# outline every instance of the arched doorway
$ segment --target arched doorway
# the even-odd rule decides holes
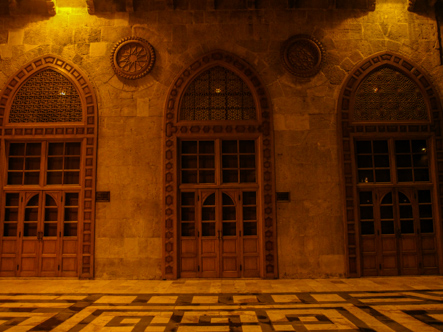
[[[215,51],[202,57],[182,72],[169,92],[165,116],[165,152],[164,156],[165,182],[164,267],[163,274],[165,278],[190,277],[260,277],[273,278],[277,277],[275,210],[275,191],[273,149],[272,113],[264,87],[252,68],[244,61],[231,54],[220,51]]]
[[[443,149],[441,131],[441,105],[437,94],[423,70],[401,56],[387,52],[371,56],[363,61],[351,72],[342,89],[339,101],[339,135],[342,139],[342,161],[344,174],[345,220],[349,276],[408,275],[437,274],[442,272],[441,241],[441,196],[440,187],[443,169],[439,166],[443,157]]]
[[[0,276],[93,277],[93,255],[97,126],[97,105],[92,85],[76,66],[54,55],[45,55],[23,66],[7,83],[0,97],[1,155],[2,170],[1,185]]]

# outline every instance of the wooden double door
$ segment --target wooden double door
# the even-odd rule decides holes
[[[198,190],[182,191],[180,197],[180,266],[180,277],[258,277],[260,273],[259,242],[260,228],[258,214],[258,194],[257,190],[237,189],[196,189]]]
[[[48,277],[57,276],[78,276],[78,240],[77,236],[78,224],[79,192],[47,191],[23,191],[21,192],[6,192],[2,212],[3,222],[0,271],[0,276],[44,276]]]
[[[420,188],[392,187],[390,188],[379,188],[370,190],[366,189],[359,192],[360,235],[360,245],[362,257],[362,274],[366,276],[387,275],[405,275],[438,274],[438,259],[432,195],[432,188]]]

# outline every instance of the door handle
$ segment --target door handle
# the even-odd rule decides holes
[[[38,240],[42,240],[43,238],[43,232],[38,232],[37,236]]]

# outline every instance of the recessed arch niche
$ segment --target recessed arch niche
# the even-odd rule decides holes
[[[0,96],[0,120],[2,179],[1,187],[2,203],[1,238],[2,245],[0,271],[1,276],[37,276],[94,278],[94,230],[97,134],[97,103],[93,85],[78,66],[56,55],[48,54],[31,61],[19,69],[7,82]],[[36,248],[35,252],[25,257],[21,249],[24,245]],[[38,214],[38,218],[28,217],[32,211]]]
[[[350,73],[344,83],[338,100],[338,134],[341,144],[341,154],[345,240],[348,263],[348,276],[353,277],[376,275],[432,274],[442,273],[441,222],[441,180],[443,176],[443,142],[441,126],[441,103],[437,92],[425,71],[404,56],[390,52],[381,52],[361,61]],[[424,217],[420,214],[426,204],[431,216]],[[394,247],[392,256],[383,249],[383,245]],[[432,226],[425,224],[427,218],[434,221]],[[412,218],[406,218],[405,214],[410,208]]]
[[[277,262],[275,205],[274,154],[271,104],[264,86],[256,72],[247,62],[232,54],[220,50],[216,50],[201,57],[181,72],[170,88],[165,106],[164,141],[164,205],[163,278],[219,276],[276,278],[278,274]],[[221,258],[233,266],[232,271],[222,271],[217,266],[214,271],[205,271],[202,244],[204,233],[209,234],[207,240],[221,238],[221,247],[230,239],[236,244],[232,255],[220,253]],[[252,167],[240,166],[229,169],[222,165],[222,160],[233,160],[250,159]],[[200,216],[212,208],[220,214],[220,225],[214,218],[214,226],[209,224],[212,220]],[[201,162],[210,160],[205,169],[184,164],[197,159]],[[225,93],[224,89],[231,83],[238,87],[239,94]],[[256,247],[255,252],[238,249],[248,241]],[[226,219],[222,211],[233,211],[238,221]],[[246,215],[247,211],[255,211],[248,221],[242,220],[240,226],[238,217]],[[184,178],[197,173],[197,180]],[[188,250],[182,245],[186,240],[190,243]],[[235,180],[226,180],[229,173]],[[192,217],[183,217],[190,210]],[[211,86],[215,82],[220,82],[220,86]],[[253,170],[254,174],[246,180],[246,174],[251,175]],[[208,113],[207,109],[215,110]],[[194,109],[202,110],[196,113]]]

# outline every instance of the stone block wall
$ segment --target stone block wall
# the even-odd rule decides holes
[[[388,50],[400,53],[417,63],[435,79],[433,83],[443,88],[443,73],[440,66],[436,23],[432,12],[418,14],[407,11],[408,0],[378,0],[376,11],[299,9],[272,8],[251,10],[198,10],[183,0],[180,8],[126,12],[88,14],[85,1],[57,0],[57,15],[50,17],[29,15],[0,17],[0,86],[22,66],[36,57],[50,53],[56,54],[78,65],[94,84],[99,105],[99,125],[97,191],[111,191],[111,203],[96,203],[95,278],[161,279],[162,235],[162,153],[163,117],[167,93],[176,76],[202,54],[215,49],[221,49],[238,55],[254,67],[267,87],[274,114],[276,178],[276,190],[290,192],[291,201],[277,203],[277,223],[280,278],[329,277],[345,276],[346,270],[345,242],[337,128],[337,102],[342,83],[348,73],[358,62],[374,53]],[[284,70],[280,58],[280,47],[285,40],[296,34],[308,34],[318,39],[326,48],[326,60],[320,73],[309,79],[298,79]],[[144,38],[152,44],[156,53],[156,61],[152,71],[147,76],[135,81],[118,78],[111,69],[110,56],[113,47],[119,40],[132,35]]]

